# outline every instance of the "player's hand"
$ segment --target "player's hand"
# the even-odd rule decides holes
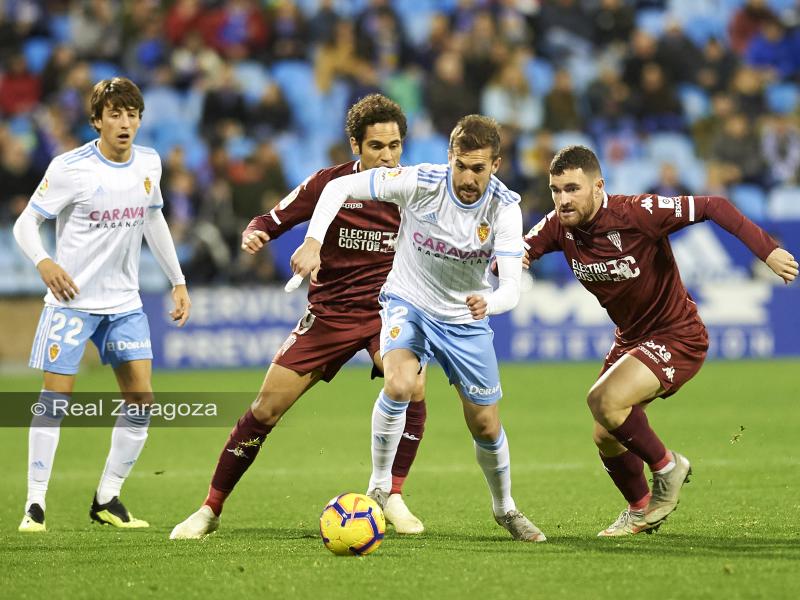
[[[293,254],[290,261],[291,268],[294,273],[304,278],[319,268],[320,264],[320,253],[321,243],[313,238],[306,238],[304,242]]]
[[[191,303],[187,288],[185,284],[181,284],[173,287],[172,294],[172,298],[174,303],[175,309],[169,313],[173,321],[177,321],[177,326],[182,327],[189,318]]]
[[[47,258],[39,262],[36,266],[43,281],[57,299],[64,302],[67,302],[75,298],[79,293],[78,287],[64,269],[51,259]]]
[[[487,315],[488,304],[482,295],[473,294],[466,297],[466,303],[474,320],[483,320]]]
[[[531,261],[529,257],[527,250],[523,255],[522,259],[522,263],[523,269],[528,270],[529,270],[531,265]]]
[[[270,237],[266,232],[258,230],[248,232],[243,232],[242,239],[241,249],[251,255],[254,255],[263,248],[266,242],[270,241]]]
[[[782,248],[777,248],[770,253],[765,262],[772,270],[788,284],[794,280],[798,274],[798,263],[792,254]]]

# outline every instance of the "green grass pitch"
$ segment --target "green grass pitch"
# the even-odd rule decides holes
[[[25,535],[17,532],[25,497],[27,429],[10,427],[0,431],[0,598],[170,598],[174,597],[275,598],[721,598],[800,598],[800,410],[797,361],[711,362],[675,398],[657,401],[647,412],[665,442],[693,461],[694,477],[684,490],[680,507],[657,534],[615,540],[596,538],[596,532],[613,521],[624,505],[597,459],[585,397],[600,364],[504,365],[502,371],[505,395],[501,410],[512,453],[513,494],[517,503],[549,537],[547,544],[516,544],[492,521],[490,501],[455,394],[437,368],[430,371],[427,432],[405,490],[408,504],[426,523],[425,535],[399,538],[390,528],[381,549],[366,558],[340,558],[327,553],[318,536],[318,516],[327,499],[343,491],[363,491],[369,475],[369,414],[380,384],[369,381],[366,368],[346,368],[332,384],[320,384],[291,410],[266,443],[258,460],[227,503],[220,530],[202,542],[172,542],[167,539],[172,526],[195,510],[205,495],[212,468],[232,423],[212,428],[152,427],[145,451],[123,490],[123,499],[136,515],[151,522],[150,530],[123,532],[89,523],[88,509],[109,445],[109,429],[64,427],[48,496],[47,534]],[[155,387],[161,391],[255,391],[263,375],[256,371],[155,373]],[[78,382],[81,390],[114,389],[110,370],[84,372]],[[2,391],[39,389],[38,375],[2,378]]]

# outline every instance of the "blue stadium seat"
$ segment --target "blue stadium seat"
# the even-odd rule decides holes
[[[636,27],[648,33],[652,36],[658,38],[662,35],[666,27],[668,14],[664,11],[654,9],[636,10]]]
[[[698,86],[690,84],[681,84],[678,88],[678,94],[682,107],[684,115],[690,124],[706,116],[710,113],[711,104],[709,96],[703,89]]]
[[[50,39],[41,37],[35,37],[26,41],[23,46],[23,52],[29,69],[32,73],[39,74],[44,68],[51,55],[54,45]]]
[[[247,60],[237,63],[234,68],[235,76],[243,93],[246,102],[252,105],[259,101],[270,81],[269,73],[265,66],[256,61]]]
[[[766,89],[766,100],[770,111],[783,114],[788,114],[793,112],[800,102],[800,91],[797,84],[789,82],[779,82],[769,85]]]
[[[723,39],[726,37],[726,29],[727,25],[726,21],[717,15],[704,15],[690,16],[683,20],[683,28],[686,35],[699,47],[704,46],[707,41],[712,38]]]
[[[51,38],[57,43],[70,43],[72,39],[70,16],[68,12],[58,12],[52,11],[47,17],[47,27]]]
[[[525,74],[532,94],[540,97],[545,95],[552,89],[554,77],[554,70],[551,64],[546,59],[539,57],[529,59],[524,68]]]
[[[748,217],[755,220],[761,220],[764,218],[767,201],[764,191],[760,186],[751,184],[740,184],[732,187],[729,194],[731,201]]]
[[[644,157],[643,159],[628,159],[605,169],[606,187],[608,193],[619,194],[640,194],[645,192],[658,181],[659,169],[659,164]]]
[[[767,216],[772,219],[779,220],[795,220],[800,219],[800,186],[785,186],[773,189],[769,195],[767,207]]]
[[[571,145],[582,145],[587,147],[596,152],[598,151],[592,139],[583,132],[579,131],[563,130],[565,131],[554,132],[553,137],[553,143],[555,147],[559,149]]]
[[[690,168],[691,164],[696,162],[697,158],[695,155],[693,143],[689,137],[683,134],[677,133],[657,133],[650,136],[645,143],[645,151],[648,157],[653,160],[660,163],[667,162],[673,164],[680,169],[686,168]]]
[[[125,76],[125,74],[120,66],[110,62],[102,61],[92,61],[90,64],[91,74],[92,80],[96,82],[105,79],[110,79],[116,76]]]
[[[162,125],[167,126],[172,126],[175,122],[184,121],[182,104],[180,94],[172,88],[163,86],[150,87],[143,91],[143,96],[145,104],[145,117],[142,122],[142,127],[148,129],[155,128]]]
[[[414,137],[408,141],[404,149],[404,153],[402,163],[411,165],[422,163],[433,163],[437,164],[446,162],[447,156],[448,141],[446,137],[437,133],[432,133],[431,135],[423,137]]]

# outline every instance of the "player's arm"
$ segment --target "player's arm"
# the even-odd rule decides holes
[[[167,224],[160,207],[150,207],[146,213],[144,227],[144,235],[150,249],[157,260],[162,270],[166,275],[173,286],[172,297],[174,304],[174,310],[170,312],[170,316],[179,326],[183,326],[189,317],[191,303],[185,281],[177,256],[174,244]]]
[[[56,158],[50,164],[45,175],[37,189],[31,197],[27,206],[15,223],[13,230],[16,241],[26,256],[33,262],[45,284],[59,301],[67,302],[75,298],[79,293],[78,287],[67,272],[51,258],[42,245],[39,228],[46,219],[55,219],[62,209],[80,200],[81,196],[79,181],[75,179],[69,168],[60,158]]]
[[[798,276],[798,263],[790,253],[779,247],[778,243],[761,228],[749,219],[729,200],[720,196],[682,196],[674,198],[657,197],[652,205],[653,214],[649,215],[642,209],[643,201],[633,208],[641,223],[656,235],[664,235],[696,223],[708,220],[712,221],[736,237],[750,249],[753,254],[763,261],[780,277],[788,284]]]
[[[275,239],[298,224],[308,221],[312,215],[319,196],[320,190],[324,185],[324,171],[318,171],[296,187],[273,207],[268,213],[254,217],[243,232],[242,237],[241,249],[249,254],[253,255],[262,249],[267,242]]]
[[[316,269],[320,263],[319,252],[328,229],[342,205],[349,198],[355,200],[377,200],[391,202],[403,207],[408,198],[413,197],[416,187],[416,169],[399,167],[393,169],[377,168],[333,179],[325,185],[313,212],[304,243],[293,254],[290,262],[293,272],[303,278]]]
[[[502,313],[512,309],[518,304],[520,296],[520,286],[522,267],[522,260],[524,253],[520,236],[522,232],[522,221],[521,212],[518,205],[514,204],[503,210],[498,218],[494,249],[498,273],[498,286],[493,292],[485,296],[474,294],[467,297],[466,302],[474,320],[480,320],[489,315]]]

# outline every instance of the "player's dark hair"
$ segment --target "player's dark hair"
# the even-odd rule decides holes
[[[587,174],[592,173],[596,173],[602,176],[602,171],[597,157],[591,149],[581,145],[572,145],[561,149],[555,156],[551,162],[549,169],[549,173],[556,176],[561,175],[567,170],[574,170],[581,169]]]
[[[139,111],[140,118],[144,110],[144,102],[142,94],[137,85],[129,79],[122,77],[113,77],[115,78],[102,80],[94,86],[90,103],[90,122],[95,129],[99,131],[93,122],[102,118],[103,111],[106,106],[121,110],[133,108]]]
[[[478,150],[489,147],[492,151],[492,160],[496,159],[500,153],[500,134],[498,122],[487,116],[473,114],[462,117],[451,132],[449,143],[449,151],[455,151],[466,152]]]
[[[363,97],[350,108],[346,117],[345,130],[348,136],[355,139],[357,144],[360,148],[365,136],[367,127],[379,123],[393,122],[397,124],[400,133],[401,139],[405,138],[407,131],[407,118],[398,104],[382,94],[375,93]]]

